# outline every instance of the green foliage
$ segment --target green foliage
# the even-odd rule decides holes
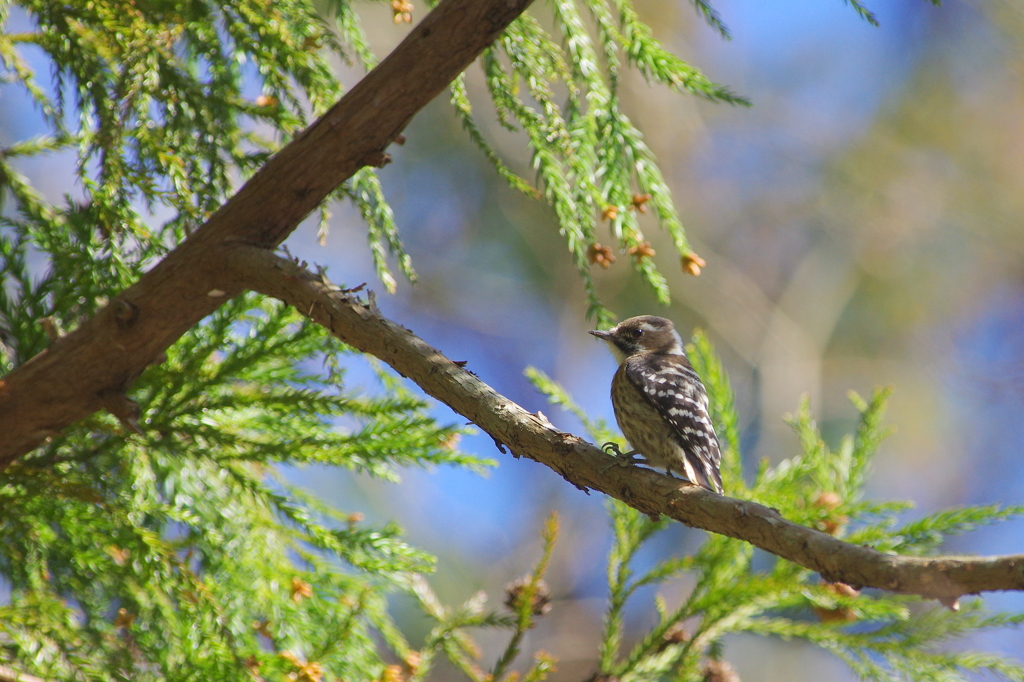
[[[411,591],[440,623],[411,674],[422,679],[439,652],[469,672],[468,625],[508,626],[513,638],[492,672],[502,678],[536,614],[519,608],[513,617],[484,613],[475,601],[452,611],[431,602],[419,573],[431,569],[432,558],[404,544],[394,526],[366,527],[356,514],[339,513],[286,483],[280,466],[328,465],[394,481],[399,467],[449,464],[479,469],[489,463],[454,449],[459,429],[437,423],[404,386],[382,372],[377,395],[346,390],[342,366],[356,356],[293,311],[247,295],[228,303],[167,351],[131,388],[141,412],[139,436],[105,413],[88,418],[0,474],[0,573],[11,594],[0,608],[0,662],[52,679],[246,679],[250,676],[315,678],[317,671],[361,679],[385,674],[383,648],[405,660],[412,652],[387,615],[386,596],[396,590]],[[30,31],[0,34],[0,61],[5,82],[24,89],[41,114],[48,133],[4,148],[0,159],[0,373],[12,371],[105,304],[205,220],[265,159],[343,94],[330,60],[340,58],[369,68],[377,63],[352,5],[344,0],[326,3],[326,17],[305,0],[169,3],[25,1],[0,4],[0,22],[14,10],[27,16]],[[612,204],[624,209],[614,228],[624,249],[643,242],[628,206],[634,190],[655,192],[657,213],[685,245],[663,182],[638,131],[619,113],[613,80],[601,75],[596,50],[573,3],[556,4],[564,49],[527,15],[482,60],[499,114],[527,130],[543,185],[581,273],[588,279],[595,213]],[[714,99],[735,99],[661,48],[624,2],[591,5],[607,59],[618,49],[650,79]],[[394,290],[390,259],[409,280],[415,276],[375,171],[364,168],[334,195],[352,201],[366,222],[371,257],[382,283]],[[25,158],[64,153],[77,174],[81,195],[54,201],[37,192],[18,169]],[[531,193],[537,192],[503,165],[478,132],[461,79],[453,87],[453,102],[468,132],[510,182]],[[525,595],[536,594],[554,542],[554,522],[546,529],[544,557],[526,584]],[[650,262],[638,257],[637,266],[666,300],[668,292]],[[557,105],[553,74],[572,87],[566,113]],[[525,677],[541,680],[553,663],[541,655]],[[518,98],[518,79],[527,81],[530,103]],[[587,279],[595,312],[602,310]]]
[[[502,124],[510,130],[523,130],[533,155],[533,163],[544,196],[553,208],[574,263],[583,280],[590,306],[587,314],[605,325],[613,318],[597,297],[591,277],[591,248],[598,248],[597,226],[603,218],[609,220],[609,237],[618,250],[631,253],[634,267],[663,303],[670,299],[666,283],[647,253],[638,215],[652,206],[658,225],[668,231],[680,256],[692,253],[661,173],[641,134],[621,110],[617,89],[621,55],[650,81],[714,101],[745,105],[747,101],[707,79],[702,73],[665,50],[639,19],[628,0],[554,0],[550,5],[560,37],[550,36],[536,19],[525,14],[514,22],[498,42],[484,53],[483,65],[487,87]],[[476,126],[462,79],[452,87],[452,101],[471,137],[513,187],[528,192],[527,182],[512,173],[497,157]],[[697,7],[721,27],[706,2]],[[589,30],[580,9],[586,9],[596,30]],[[567,93],[567,103],[558,105],[555,91]],[[519,82],[525,84],[525,95],[519,94]]]
[[[410,587],[418,573],[432,568],[434,559],[402,542],[395,526],[370,527],[360,517],[333,510],[282,480],[275,464],[336,466],[395,481],[397,467],[451,464],[480,468],[488,463],[453,449],[460,429],[436,424],[425,412],[426,404],[389,378],[375,397],[343,391],[343,374],[315,370],[324,352],[352,357],[321,329],[280,304],[243,297],[229,303],[171,348],[165,363],[150,368],[139,381],[135,396],[142,408],[143,436],[133,435],[110,417],[98,415],[71,429],[5,471],[0,478],[3,518],[0,522],[0,571],[12,590],[9,602],[0,609],[0,660],[16,661],[22,670],[54,679],[128,677],[135,679],[249,679],[248,668],[285,674],[314,662],[337,675],[361,676],[384,667],[372,630],[397,632],[385,612],[387,593]]]
[[[0,663],[50,679],[245,679],[311,675],[318,669],[363,680],[383,672],[385,651],[408,649],[388,615],[385,601],[394,590],[410,590],[416,574],[433,569],[433,558],[401,541],[398,527],[364,525],[360,514],[335,511],[284,481],[280,466],[319,465],[396,481],[399,467],[451,464],[478,470],[491,464],[455,449],[461,429],[439,424],[426,413],[427,404],[385,374],[373,396],[349,391],[341,367],[357,357],[307,320],[277,304],[246,296],[228,303],[174,346],[132,386],[143,435],[133,435],[108,414],[94,414],[0,474],[0,574],[11,595],[0,604]],[[357,18],[347,2],[333,8],[341,39],[312,5],[302,0],[268,3],[243,1],[232,3],[19,3],[33,29],[21,34],[0,33],[0,56],[5,82],[22,86],[42,113],[50,134],[7,146],[0,157],[0,375],[16,369],[127,286],[206,218],[274,151],[343,93],[330,59],[350,54],[367,66],[374,62]],[[365,168],[341,190],[367,219],[372,255],[385,284],[394,287],[385,258],[393,254],[405,275],[413,275],[374,171]],[[44,198],[17,169],[22,160],[55,152],[70,156],[82,193],[56,204]],[[44,61],[53,81],[39,80],[25,54]],[[1,4],[5,26],[13,5]]]
[[[727,651],[725,636],[742,633],[798,639],[832,652],[864,680],[966,680],[969,673],[985,671],[1009,680],[1024,680],[1024,665],[989,653],[950,650],[946,644],[988,629],[1024,623],[1024,614],[991,613],[985,609],[982,600],[971,600],[957,613],[918,598],[873,591],[861,593],[841,584],[823,584],[817,574],[782,559],[756,562],[751,544],[712,534],[693,555],[664,557],[650,565],[638,565],[638,551],[671,523],[663,518],[657,521],[613,499],[607,503],[614,537],[608,563],[609,595],[599,661],[601,675],[623,680],[660,679],[703,680],[706,660],[719,660]],[[879,502],[864,498],[865,473],[887,430],[881,423],[888,391],[878,391],[867,401],[851,393],[851,400],[861,415],[856,430],[834,450],[822,440],[805,401],[790,422],[801,439],[802,452],[772,467],[763,464],[749,487],[743,481],[732,393],[723,369],[705,334],[698,331],[686,351],[706,384],[723,448],[723,477],[726,493],[776,508],[785,518],[829,532],[854,543],[905,554],[925,554],[935,551],[947,537],[1024,513],[1024,506],[987,506],[945,510],[899,526],[898,514],[912,506],[904,502]],[[677,606],[669,606],[660,595],[654,598],[659,622],[628,649],[624,648],[623,615],[640,588],[677,579],[685,574],[693,587]],[[589,420],[562,387],[535,369],[527,376],[551,401],[578,416],[594,441],[603,442],[609,437],[605,423]]]
[[[51,131],[50,135],[12,145],[0,153],[1,226],[15,226],[31,240],[60,237],[75,219],[114,242],[114,252],[135,248],[148,259],[159,255],[162,249],[147,250],[147,244],[173,245],[206,219],[235,190],[237,178],[247,178],[281,145],[334,103],[343,94],[330,59],[354,57],[366,66],[375,63],[358,20],[348,2],[332,7],[339,33],[305,0],[266,3],[244,0],[233,3],[92,3],[22,2],[21,7],[35,24],[35,30],[21,34],[0,33],[0,57],[4,78],[23,87],[38,107]],[[395,286],[384,257],[393,253],[403,274],[413,275],[373,169],[364,169],[338,192],[338,198],[350,198],[367,220],[374,263],[389,289]],[[51,205],[30,187],[15,165],[16,160],[56,152],[72,153],[84,200]],[[27,49],[43,52],[54,79],[42,85],[23,53]],[[0,21],[6,22],[11,4],[0,4]],[[256,132],[257,125],[271,132],[271,138]],[[254,81],[261,94],[250,95]]]
[[[326,5],[337,32],[304,0],[275,3],[270,10],[261,2],[120,5],[95,3],[69,5],[42,1],[21,3],[37,26],[32,32],[0,35],[0,58],[9,79],[21,84],[37,104],[53,132],[48,136],[11,146],[0,158],[0,177],[14,199],[12,208],[42,231],[66,218],[75,208],[48,205],[18,174],[10,160],[61,150],[75,153],[89,222],[106,234],[128,233],[141,240],[172,244],[210,215],[233,190],[233,179],[251,174],[274,150],[340,97],[341,89],[329,64],[333,56],[370,68],[376,61],[350,1],[334,0]],[[649,255],[638,214],[650,208],[682,256],[691,252],[666,184],[641,134],[622,112],[616,89],[622,58],[652,82],[718,102],[747,103],[664,49],[626,0],[560,0],[550,4],[560,37],[550,36],[533,16],[523,15],[481,59],[490,96],[504,125],[525,131],[542,191],[508,169],[478,130],[462,78],[452,85],[452,102],[467,132],[513,188],[547,198],[590,300],[590,314],[606,325],[613,317],[597,298],[590,272],[600,217],[607,218],[614,247],[631,253],[634,266],[662,302],[668,302],[669,290]],[[405,276],[414,276],[374,171],[365,168],[334,196],[352,200],[366,221],[373,264],[388,290],[397,286],[386,260],[392,255]],[[44,51],[56,79],[49,86],[39,82],[21,51],[30,46]],[[695,7],[718,31],[726,30],[709,4],[701,0]],[[263,94],[247,94],[246,79],[256,77]],[[155,215],[169,216],[159,230],[147,225]],[[255,133],[254,124],[270,127],[272,140]],[[322,212],[321,231],[326,238],[326,206]],[[594,30],[589,30],[580,9],[588,13]],[[518,94],[522,81],[529,97]]]
[[[487,595],[480,591],[458,609],[443,606],[424,579],[417,577],[414,581],[413,588],[420,605],[436,624],[428,635],[416,658],[417,664],[409,680],[416,681],[425,679],[440,654],[444,656],[462,673],[473,682],[511,682],[519,679],[540,682],[554,669],[554,658],[543,652],[536,652],[532,664],[524,674],[509,670],[510,665],[520,652],[523,639],[528,630],[535,626],[537,617],[547,612],[550,597],[543,579],[551,559],[559,529],[559,521],[556,513],[551,513],[545,523],[541,533],[543,543],[541,557],[532,571],[507,587],[505,605],[510,613],[485,610]],[[509,629],[512,633],[508,643],[490,672],[486,672],[476,663],[482,654],[467,629],[480,627]]]
[[[141,436],[105,413],[89,417],[0,473],[0,579],[10,595],[0,602],[0,664],[52,680],[275,679],[387,679],[393,658],[404,662],[409,679],[424,680],[442,655],[473,680],[488,680],[467,629],[498,626],[512,633],[489,678],[511,680],[510,666],[538,615],[558,522],[547,522],[541,559],[508,600],[511,612],[487,611],[480,595],[458,608],[441,606],[423,577],[434,559],[404,542],[394,524],[366,525],[360,513],[336,511],[286,481],[282,467],[328,466],[394,481],[400,467],[448,464],[480,470],[490,463],[455,449],[460,430],[429,417],[426,404],[390,375],[378,372],[379,388],[368,395],[345,386],[344,365],[363,360],[293,311],[249,295],[227,303],[178,342],[131,387],[140,408]],[[20,87],[37,106],[47,132],[0,149],[0,375],[15,370],[131,284],[218,208],[271,154],[343,93],[331,64],[337,58],[369,68],[377,61],[349,0],[322,2],[327,17],[305,0],[168,3],[26,0],[0,3],[4,29],[13,10],[28,18],[29,31],[0,33],[0,74],[5,88]],[[552,0],[554,36],[533,16],[522,16],[480,60],[501,123],[526,135],[541,190],[512,173],[477,127],[463,78],[453,83],[451,100],[466,131],[512,186],[549,201],[590,300],[590,314],[611,321],[593,289],[590,256],[603,217],[615,248],[634,253],[633,265],[662,301],[669,300],[665,281],[646,252],[639,214],[649,206],[681,256],[691,252],[662,175],[641,134],[621,111],[617,81],[624,61],[655,83],[709,100],[742,105],[746,102],[665,50],[626,0]],[[636,551],[666,526],[613,503],[614,546],[609,561],[610,600],[601,669],[623,679],[676,673],[692,680],[703,656],[718,652],[725,634],[751,631],[805,639],[836,652],[865,677],[875,677],[882,659],[893,670],[991,670],[1018,680],[1019,668],[988,655],[933,652],[935,642],[1017,620],[974,609],[960,616],[918,608],[909,599],[838,595],[786,562],[755,572],[749,545],[715,536],[692,557],[669,558],[638,572]],[[942,512],[897,528],[898,504],[861,500],[865,468],[878,441],[882,396],[863,406],[860,430],[833,454],[821,441],[805,408],[795,421],[806,452],[744,486],[735,416],[727,381],[705,338],[697,337],[692,353],[717,408],[714,417],[724,442],[726,485],[735,494],[769,502],[792,518],[819,525],[848,519],[847,537],[888,551],[932,551],[944,536],[1015,514],[1021,509],[975,508]],[[410,280],[415,277],[377,175],[365,168],[335,194],[352,202],[365,220],[373,265],[388,290],[397,285],[389,260]],[[686,570],[698,576],[692,595],[673,611],[660,602],[661,623],[628,652],[622,651],[623,610],[639,588],[668,581]],[[46,199],[18,169],[27,158],[63,153],[78,177],[79,195]],[[420,650],[413,650],[387,614],[390,595],[409,592],[436,623]],[[849,612],[879,626],[869,634],[799,618],[813,608]],[[605,423],[590,421],[555,384],[535,373],[548,396],[574,411],[598,441],[613,439]],[[538,682],[554,668],[552,657],[539,653],[521,679]],[[695,9],[724,36],[727,31],[710,3],[694,0]],[[835,492],[842,503],[829,510],[813,502],[817,492]],[[687,639],[677,629],[689,617],[700,617],[700,628]]]
[[[587,316],[608,327],[615,317],[597,297],[591,273],[595,251],[600,249],[599,224],[608,221],[608,238],[619,254],[629,254],[634,268],[662,304],[671,298],[666,281],[653,261],[639,215],[652,208],[655,225],[668,233],[683,264],[694,254],[656,159],[637,129],[622,110],[617,87],[623,59],[650,83],[667,86],[674,91],[725,104],[750,106],[749,100],[710,80],[699,70],[665,49],[638,15],[631,0],[549,0],[556,35],[549,34],[535,17],[524,13],[482,57],[486,86],[503,128],[524,133],[540,190],[512,171],[487,142],[474,119],[463,75],[451,85],[451,102],[470,137],[511,187],[525,193],[543,196],[552,207],[572,259],[583,283],[589,304]],[[707,0],[692,0],[696,12],[727,40],[730,35],[720,16]],[[876,17],[858,0],[845,0],[863,19],[876,26]]]

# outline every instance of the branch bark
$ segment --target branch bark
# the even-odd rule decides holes
[[[783,519],[778,512],[757,503],[721,496],[646,468],[609,466],[609,455],[576,436],[556,430],[541,413],[532,414],[506,398],[403,327],[380,316],[373,301],[362,302],[294,263],[259,248],[243,247],[236,250],[229,261],[239,283],[294,306],[349,345],[376,356],[488,433],[499,447],[507,447],[515,457],[526,457],[549,467],[579,489],[600,491],[648,514],[663,514],[687,525],[742,540],[821,574],[824,580],[934,598],[954,609],[959,596],[987,591],[1024,590],[1024,555],[983,557],[956,556],[920,557],[886,555],[870,548],[847,543],[825,533]]]
[[[105,407],[126,408],[125,391],[146,367],[182,335],[239,290],[225,280],[223,266],[228,251],[239,242],[269,248],[279,245],[330,193],[363,166],[384,164],[384,151],[414,115],[464,70],[533,0],[445,0],[425,18],[389,56],[322,117],[277,154],[191,236],[130,288],[114,297],[104,309],[0,381],[0,470],[67,426]]]

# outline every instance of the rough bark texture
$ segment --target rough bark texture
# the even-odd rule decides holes
[[[226,251],[239,242],[268,248],[278,246],[319,203],[360,168],[385,162],[384,150],[419,111],[469,65],[533,0],[445,0],[408,34],[407,38],[328,112],[279,152],[198,230],[132,287],[113,298],[109,306],[0,381],[0,470],[70,424],[106,406],[114,412],[130,409],[122,395],[143,370],[178,338],[238,291],[224,276]]]
[[[277,298],[304,312],[349,345],[380,358],[431,395],[475,423],[516,457],[526,457],[552,468],[577,488],[598,490],[648,514],[664,514],[687,525],[747,541],[771,553],[820,573],[825,580],[938,599],[952,608],[963,594],[997,590],[1024,590],[1024,555],[997,557],[910,557],[886,555],[866,547],[846,543],[828,534],[789,521],[763,505],[722,496],[659,473],[638,467],[609,466],[610,456],[576,436],[556,430],[541,413],[533,414],[494,391],[491,387],[404,328],[380,316],[371,300],[364,304],[292,262],[257,248],[240,248],[233,256],[234,267],[246,287]]]

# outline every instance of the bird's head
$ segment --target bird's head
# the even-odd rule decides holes
[[[607,342],[613,353],[621,364],[628,357],[641,353],[650,353],[680,355],[685,355],[681,338],[676,331],[672,322],[665,318],[653,316],[639,316],[625,320],[609,330],[591,330],[589,333]]]

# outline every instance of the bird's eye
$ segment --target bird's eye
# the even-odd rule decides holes
[[[630,330],[630,335],[635,339],[639,338],[644,334],[643,329],[638,328],[634,328]]]

